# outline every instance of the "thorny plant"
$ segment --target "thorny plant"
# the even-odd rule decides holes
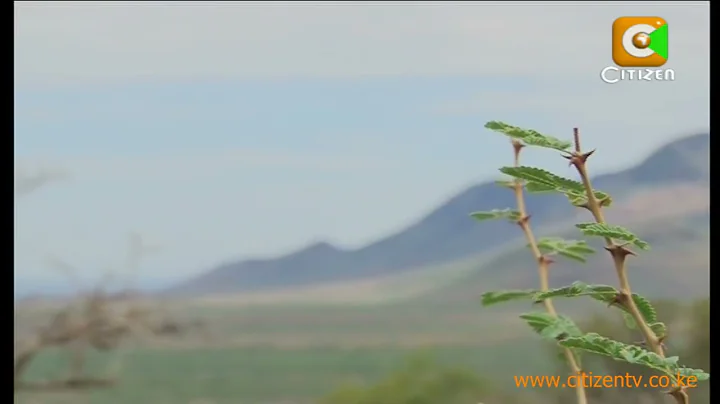
[[[477,220],[506,219],[519,225],[537,262],[540,280],[538,289],[494,291],[483,294],[481,303],[486,306],[507,301],[525,299],[544,304],[546,312],[531,312],[520,315],[536,333],[560,345],[572,373],[580,373],[580,353],[587,352],[610,357],[615,360],[647,367],[667,375],[673,382],[673,388],[666,392],[679,404],[689,404],[688,382],[707,381],[709,374],[701,370],[680,366],[678,356],[666,356],[664,342],[667,337],[666,325],[657,319],[656,311],[647,299],[632,292],[627,274],[626,259],[636,255],[629,247],[648,251],[650,246],[627,229],[606,222],[603,210],[611,206],[612,198],[606,193],[593,189],[586,164],[595,151],[582,151],[578,130],[574,128],[574,142],[565,141],[501,122],[492,121],[485,124],[486,128],[503,134],[511,138],[514,152],[514,165],[500,168],[501,172],[511,177],[511,181],[498,181],[499,185],[510,188],[516,195],[516,208],[470,213]],[[618,278],[619,287],[578,282],[563,287],[550,289],[548,269],[553,262],[552,256],[558,256],[584,263],[588,255],[595,252],[585,241],[554,238],[535,238],[530,225],[530,215],[525,205],[524,192],[557,192],[565,195],[573,207],[585,209],[591,213],[594,221],[575,225],[584,236],[603,238]],[[595,333],[583,333],[570,318],[557,314],[551,299],[577,297],[586,296],[620,309],[627,320],[626,324],[642,334],[644,341],[630,344],[610,339]],[[541,147],[558,151],[577,171],[580,181],[563,178],[540,168],[521,166],[520,161],[521,150],[527,146]],[[582,383],[578,383],[576,394],[578,404],[587,404],[587,398]]]

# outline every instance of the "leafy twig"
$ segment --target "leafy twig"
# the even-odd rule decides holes
[[[607,193],[593,189],[587,173],[586,162],[594,151],[583,153],[580,147],[579,135],[575,129],[574,151],[570,150],[574,144],[535,131],[493,121],[486,124],[486,128],[502,133],[512,138],[515,149],[515,164],[511,167],[501,167],[501,172],[514,178],[513,182],[503,181],[498,184],[515,190],[517,198],[517,210],[506,209],[487,212],[476,212],[470,215],[479,220],[494,219],[506,219],[521,225],[539,265],[541,284],[538,290],[511,290],[485,292],[482,297],[483,306],[519,299],[531,299],[535,302],[543,302],[547,312],[521,314],[522,318],[541,336],[555,340],[562,348],[570,348],[568,360],[574,370],[578,368],[575,354],[581,351],[610,357],[615,360],[659,370],[676,382],[676,387],[668,392],[680,404],[689,404],[689,399],[681,377],[692,377],[697,381],[707,380],[710,375],[702,370],[680,366],[678,357],[665,357],[663,342],[667,334],[665,324],[658,321],[655,310],[647,299],[632,292],[629,284],[625,262],[628,255],[635,255],[627,246],[632,245],[641,250],[649,250],[649,245],[627,229],[605,223],[602,209],[611,205],[612,200]],[[585,263],[585,256],[594,251],[583,241],[548,238],[536,240],[531,231],[523,197],[523,188],[528,192],[558,192],[564,194],[573,206],[585,208],[593,214],[595,222],[575,224],[585,236],[602,237],[606,240],[606,249],[611,254],[619,280],[619,289],[606,285],[592,285],[576,282],[571,285],[549,290],[547,283],[547,270],[550,263],[549,255],[554,254]],[[635,327],[641,329],[646,341],[638,346],[613,340],[593,333],[583,334],[569,318],[556,314],[550,299],[556,297],[571,297],[587,296],[621,309]],[[566,153],[565,157],[577,168],[582,181],[576,181],[558,176],[540,168],[519,166],[519,156],[522,145],[546,148]]]
[[[506,219],[518,224],[521,228],[534,257],[538,264],[538,270],[540,289],[536,291],[517,291],[502,293],[489,292],[483,295],[483,304],[488,305],[508,300],[524,297],[529,294],[544,293],[549,293],[549,266],[553,261],[549,256],[550,252],[573,259],[584,260],[583,255],[593,251],[583,243],[569,242],[555,238],[536,239],[529,222],[530,218],[526,206],[523,189],[525,185],[523,179],[517,177],[511,182],[500,182],[501,185],[513,190],[516,201],[516,210],[506,209],[472,213],[470,216],[478,220],[497,219]],[[571,336],[576,336],[582,334],[569,317],[559,316],[550,298],[542,299],[547,313],[527,313],[520,316],[536,331],[543,336],[556,340],[561,340]],[[497,129],[505,132],[511,137],[514,153],[514,167],[519,168],[520,153],[525,144],[556,148],[560,148],[564,146],[558,139],[546,139],[536,132],[526,135],[518,128],[502,124],[498,124]],[[581,370],[577,359],[573,350],[568,347],[561,347],[570,368],[574,374],[580,374]],[[579,382],[575,387],[578,404],[587,404],[585,386]]]
[[[626,258],[630,255],[636,255],[626,245],[633,244],[641,248],[647,244],[645,243],[638,245],[636,237],[632,237],[621,244],[616,243],[607,233],[600,232],[596,234],[603,236],[606,245],[605,249],[609,252],[612,258],[619,282],[619,293],[617,297],[617,303],[627,309],[642,334],[648,347],[660,357],[665,358],[663,343],[664,336],[658,337],[646,321],[633,298],[632,290],[627,273]],[[595,195],[587,169],[587,159],[595,153],[595,149],[584,153],[581,148],[580,137],[578,128],[574,128],[574,149],[569,156],[565,156],[576,169],[579,175],[584,188],[587,200],[585,207],[592,215],[598,225],[607,225],[604,215],[602,205]],[[670,392],[679,404],[689,404],[689,399],[684,387],[678,387]],[[630,233],[620,231],[618,235]],[[584,230],[583,226],[577,226]],[[586,225],[586,229],[591,227]]]
[[[534,257],[538,263],[538,272],[540,284],[540,291],[545,292],[549,291],[549,276],[548,272],[549,266],[552,262],[550,258],[543,254],[533,233],[529,223],[530,216],[528,215],[523,191],[523,182],[519,179],[515,179],[514,184],[514,192],[516,200],[517,210],[521,214],[517,222],[521,228],[528,243]],[[573,373],[580,374],[581,370],[574,354],[569,348],[563,346],[562,351]],[[576,395],[578,404],[587,404],[587,399],[584,387],[582,383],[576,383]],[[519,167],[519,159],[521,150],[524,146],[520,141],[513,139],[512,143],[514,151],[514,166]],[[557,312],[551,299],[543,300],[545,308],[550,315],[557,318]]]

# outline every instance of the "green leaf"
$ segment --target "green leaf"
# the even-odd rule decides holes
[[[658,338],[665,338],[667,335],[667,329],[665,324],[661,322],[654,322],[656,323],[651,323],[647,325],[652,329],[652,330]]]
[[[536,183],[530,182],[526,183],[524,187],[527,192],[532,193],[543,193],[554,192],[556,191],[554,187],[548,187],[544,185]],[[498,180],[494,182],[498,186],[514,190],[517,180]]]
[[[607,303],[613,301],[619,292],[614,287],[606,285],[589,285],[578,281],[568,286],[552,289],[545,292],[540,292],[532,297],[537,301],[558,297],[567,297],[588,296]]]
[[[536,290],[531,289],[527,290],[517,290],[495,291],[487,292],[483,294],[481,298],[481,302],[483,306],[488,306],[508,301],[521,299],[525,298],[526,299],[532,297],[536,292]]]
[[[528,182],[525,186],[526,191],[530,193],[547,193],[556,191],[555,187],[533,182]]]
[[[484,307],[507,301],[523,299],[531,299],[536,302],[540,302],[546,299],[557,298],[568,298],[582,296],[588,296],[596,300],[609,304],[614,303],[619,292],[615,287],[599,284],[589,285],[578,281],[568,286],[552,289],[544,292],[534,289],[516,290],[494,291],[483,294],[481,300]],[[664,338],[667,332],[665,324],[657,321],[656,311],[647,298],[633,293],[632,297],[638,310],[648,325],[655,333],[658,338]],[[615,305],[623,311],[623,316],[628,327],[632,329],[637,326],[629,310],[623,306]]]
[[[560,238],[555,238],[547,237],[538,239],[538,247],[543,254],[556,254],[566,258],[582,262],[586,262],[586,256],[595,252],[595,250],[587,245],[587,242],[582,240],[564,240]]]
[[[623,311],[622,314],[626,327],[632,330],[636,330],[638,327],[636,322],[630,313]]]
[[[584,186],[579,182],[560,177],[548,171],[536,167],[520,166],[518,167],[504,167],[500,168],[501,172],[507,175],[530,182],[539,184],[540,186],[551,187],[555,189],[561,188],[570,190],[574,190],[578,192],[584,192]]]
[[[572,143],[568,141],[563,141],[551,136],[543,135],[536,131],[531,129],[525,129],[517,127],[498,121],[491,121],[485,124],[485,128],[502,133],[514,139],[520,140],[527,145],[554,149],[561,151],[565,151],[571,147]]]
[[[606,285],[588,285],[579,281],[567,286],[548,290],[544,292],[537,289],[511,290],[488,292],[482,295],[483,305],[489,305],[510,300],[529,298],[536,302],[557,297],[566,297],[589,296],[601,301],[608,303],[612,302],[619,292],[614,287]]]
[[[658,330],[664,330],[665,324],[657,322],[657,315],[656,311],[647,298],[637,294],[633,294],[633,300],[638,310],[649,327],[653,329],[653,326],[658,327]],[[624,312],[623,313],[626,325],[631,329],[637,329],[637,324],[631,313],[623,308]],[[664,336],[665,332],[660,333],[662,334],[655,334],[659,337]]]
[[[588,285],[581,282],[575,282],[569,286],[558,288],[543,292],[531,289],[517,290],[494,291],[483,294],[481,299],[483,307],[508,301],[531,298],[534,302],[540,302],[546,299],[561,297],[569,297],[588,296],[596,300],[608,303],[613,303],[619,292],[614,287],[606,285]],[[637,294],[633,294],[633,300],[648,325],[658,338],[664,338],[667,334],[666,324],[658,322],[656,312],[647,299]],[[543,324],[547,325],[557,321],[547,313],[532,313],[521,316],[537,331],[542,334]],[[623,311],[623,317],[627,326],[632,329],[636,329],[636,323],[627,308],[615,305]]]
[[[595,333],[590,333],[580,336],[573,336],[559,341],[560,345],[568,348],[581,350],[610,357],[616,360],[639,365],[655,369],[674,377],[678,367],[675,359],[671,358],[664,358],[656,354],[641,347],[627,344],[607,338]]]
[[[657,321],[657,315],[655,309],[645,297],[633,293],[633,299],[638,310],[648,326],[655,334],[659,338],[664,338],[667,332],[665,324]],[[637,323],[631,313],[622,306],[624,322],[629,329],[637,329]]]
[[[489,211],[484,211],[474,212],[469,215],[479,221],[494,219],[506,219],[512,221],[517,221],[522,217],[519,211],[506,208],[508,209],[496,209]]]
[[[617,289],[611,286],[599,284],[589,285],[582,282],[575,282],[567,286],[536,293],[532,298],[536,301],[541,301],[545,299],[560,297],[567,298],[581,296],[588,296],[596,300],[609,304],[614,303],[619,293]],[[664,324],[657,321],[657,316],[656,311],[649,301],[643,296],[633,293],[632,297],[638,310],[643,317],[648,326],[655,331],[658,337],[664,337],[666,334],[666,329]],[[628,325],[631,329],[635,324],[634,320],[630,315],[629,310],[623,306],[615,305],[623,311],[626,318],[626,324],[631,320],[633,321]]]
[[[531,187],[542,192],[549,192],[552,190],[565,194],[573,205],[580,206],[587,202],[585,187],[581,182],[572,180],[558,176],[548,171],[534,167],[521,166],[519,167],[504,167],[500,168],[501,172],[512,177],[527,181],[526,187]],[[595,198],[605,206],[610,206],[611,202],[610,196],[605,192],[594,190]]]
[[[631,345],[612,340],[595,333],[589,333],[581,336],[574,336],[558,341],[559,345],[567,348],[580,350],[610,357],[616,360],[640,365],[661,371],[677,381],[677,375],[686,376],[695,376],[698,381],[707,380],[710,375],[702,370],[689,368],[678,365],[678,356],[664,358],[639,346]]]
[[[542,312],[520,314],[520,318],[524,319],[533,330],[545,338],[556,340],[561,340],[569,337],[583,335],[580,330],[570,318],[561,315],[557,316]]]
[[[586,206],[587,200],[586,194],[581,194],[573,192],[566,192],[565,194],[569,201],[571,205],[578,207]]]
[[[710,374],[703,371],[704,370],[682,367],[677,368],[677,374],[687,377],[694,376],[697,378],[697,381],[705,381],[710,378]]]
[[[649,250],[650,248],[648,243],[640,239],[634,234],[628,230],[620,226],[609,225],[602,223],[596,223],[582,223],[576,224],[576,227],[580,229],[584,235],[591,236],[596,236],[619,240],[630,243],[643,250]]]
[[[564,193],[572,205],[579,207],[586,205],[588,200],[587,198],[587,194],[585,191],[581,192],[566,190]],[[610,207],[612,204],[612,198],[606,193],[602,191],[595,190],[593,191],[595,198],[601,206],[606,207]]]
[[[648,325],[657,321],[657,316],[656,311],[649,301],[649,300],[642,296],[633,293],[633,300],[636,306]]]

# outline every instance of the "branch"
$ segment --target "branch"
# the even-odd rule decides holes
[[[536,239],[529,224],[530,216],[528,215],[523,192],[523,184],[521,179],[515,179],[514,184],[514,191],[516,199],[517,209],[520,214],[520,218],[517,222],[521,228],[528,242],[534,257],[538,263],[538,268],[540,283],[540,290],[544,292],[549,290],[549,277],[548,270],[552,260],[545,256],[540,250]],[[573,353],[569,348],[562,347],[565,356],[572,371],[576,374],[580,374],[581,370]],[[578,404],[587,404],[587,399],[584,387],[582,383],[578,383],[576,387],[576,395]],[[512,143],[514,151],[514,167],[520,167],[519,161],[520,153],[524,145],[514,139]],[[543,299],[543,302],[547,312],[554,317],[558,316],[551,299]]]
[[[635,254],[624,245],[617,244],[610,238],[605,238],[606,249],[611,255],[619,283],[620,294],[618,303],[626,307],[635,321],[643,336],[648,347],[654,352],[662,357],[665,357],[663,342],[648,325],[632,297],[632,289],[627,274],[626,257]],[[596,151],[582,152],[578,128],[574,128],[574,140],[575,150],[567,157],[571,165],[575,166],[585,190],[587,201],[586,207],[591,213],[596,223],[606,224],[602,203],[596,198],[587,169],[587,160]],[[689,397],[682,387],[670,392],[679,404],[689,404]]]

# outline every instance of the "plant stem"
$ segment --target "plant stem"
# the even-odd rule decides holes
[[[523,182],[517,178],[514,183],[514,191],[516,199],[517,210],[520,214],[520,218],[518,222],[528,242],[534,257],[538,263],[538,270],[540,282],[540,289],[542,292],[549,290],[549,278],[548,269],[552,261],[541,252],[535,237],[529,224],[530,215],[528,215],[523,192]],[[571,370],[576,374],[580,374],[581,370],[573,353],[569,348],[562,347],[562,349]],[[587,399],[585,389],[582,383],[577,383],[575,390],[578,404],[587,404]],[[520,152],[524,146],[519,141],[513,141],[514,155],[514,167],[520,167],[519,161]],[[554,317],[558,316],[551,299],[544,299],[543,302],[547,312]]]
[[[648,325],[638,308],[632,296],[632,291],[627,274],[626,259],[628,255],[635,255],[622,245],[617,244],[610,238],[605,238],[606,249],[611,255],[618,278],[620,291],[619,302],[626,307],[635,321],[650,349],[662,357],[666,357],[662,342]],[[576,169],[584,186],[587,199],[586,207],[591,213],[597,223],[606,225],[601,202],[595,196],[587,170],[587,158],[595,152],[582,153],[578,128],[574,128],[574,139],[575,149],[569,158],[570,162]],[[670,393],[679,404],[689,404],[689,398],[683,388]]]

